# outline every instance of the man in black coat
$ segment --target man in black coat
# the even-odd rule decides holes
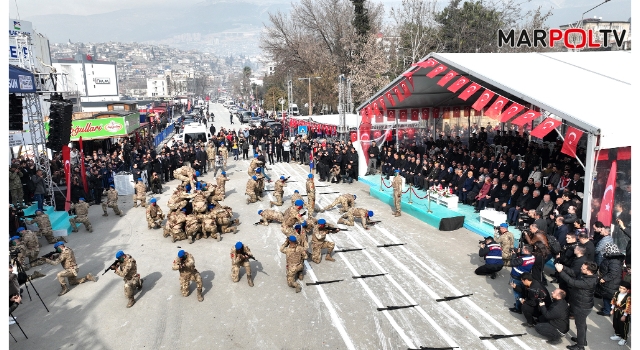
[[[557,287],[551,294],[551,304],[542,301],[539,303],[540,315],[538,322],[535,326],[537,332],[544,337],[548,338],[547,343],[554,345],[561,344],[563,335],[569,331],[569,307],[565,299],[566,295],[565,291]]]
[[[542,301],[550,305],[551,301],[548,290],[538,281],[533,279],[532,273],[523,273],[521,276],[522,285],[516,284],[514,290],[524,297],[520,299],[522,305],[521,310],[526,320],[522,325],[528,327],[533,327],[534,323],[534,317],[540,316],[539,303]]]
[[[560,274],[560,278],[566,282],[571,291],[570,299],[571,311],[574,317],[577,336],[572,338],[577,344],[567,347],[571,350],[583,350],[587,343],[586,337],[587,329],[587,325],[586,320],[594,305],[594,294],[597,283],[597,272],[598,268],[595,262],[587,261],[581,266],[581,275],[576,275],[573,270],[566,268],[561,264],[555,264],[556,269]]]
[[[207,155],[202,146],[199,146],[195,154],[195,160],[196,160],[200,163],[205,174],[207,173]]]

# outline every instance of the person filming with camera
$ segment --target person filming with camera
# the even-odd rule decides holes
[[[475,274],[480,275],[490,275],[492,280],[496,278],[497,274],[502,268],[504,264],[502,256],[502,249],[500,244],[496,243],[491,236],[487,236],[484,240],[479,242],[479,256],[485,258],[485,265],[479,267],[475,270]]]
[[[555,345],[562,343],[562,338],[569,330],[569,307],[566,299],[566,292],[558,287],[551,294],[551,304],[541,300],[538,305],[539,306],[540,314],[538,322],[535,326],[535,330],[541,335],[550,339],[546,341],[548,344]]]
[[[551,305],[551,301],[548,290],[538,281],[533,279],[532,273],[523,273],[520,278],[522,284],[517,284],[513,282],[510,283],[511,287],[521,296],[519,300],[521,304],[521,310],[526,320],[522,325],[528,327],[533,327],[535,323],[534,318],[540,315],[539,303],[543,302]]]

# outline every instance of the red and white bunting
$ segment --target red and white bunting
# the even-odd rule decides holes
[[[487,89],[485,89],[481,95],[472,106],[472,108],[478,111],[482,110],[482,108],[486,106],[493,97],[494,97],[495,93]]]
[[[485,115],[491,118],[497,118],[502,112],[502,111],[508,102],[509,100],[506,98],[502,96],[498,95],[498,97],[489,108],[486,112]]]
[[[437,83],[440,86],[444,86],[449,82],[456,76],[458,75],[458,73],[452,70],[451,70],[441,78]]]

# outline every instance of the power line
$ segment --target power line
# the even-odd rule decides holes
[[[19,9],[18,8],[17,0],[14,0],[16,7],[17,16],[20,21]]]

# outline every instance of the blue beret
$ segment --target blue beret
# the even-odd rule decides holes
[[[294,206],[298,206],[300,207],[304,205],[304,201],[299,199],[297,200],[296,200],[294,204],[296,205]]]
[[[285,180],[286,179],[285,176],[281,176],[280,178],[281,180]]]
[[[226,175],[226,171],[222,171],[221,174],[222,175]]]
[[[82,197],[78,199],[80,200],[78,201],[82,201],[86,200]]]
[[[295,230],[300,230],[301,229],[301,225],[300,224],[296,224],[294,227]]]
[[[257,176],[255,175],[253,176],[252,177],[253,180],[257,180]]]
[[[354,196],[354,200],[358,198],[357,197],[354,193],[353,198]]]
[[[374,212],[372,211],[368,211],[368,216],[370,217],[374,216]]]
[[[17,232],[21,232],[25,230],[24,227],[19,227],[17,230]]]
[[[289,241],[292,242],[297,242],[297,238],[293,235],[290,235],[292,236],[289,236]]]
[[[121,250],[117,252],[115,256],[117,258],[115,259],[120,259],[121,257],[125,255],[125,253]]]
[[[224,146],[224,142],[222,142],[221,141],[220,146]]]
[[[138,178],[138,181],[142,181],[143,179],[142,178]]]
[[[508,224],[506,223],[502,223],[501,222],[500,227],[508,228]]]
[[[313,174],[308,174],[308,178],[313,178]]]
[[[195,172],[196,177],[199,177],[200,176],[200,172],[198,171]]]
[[[152,198],[150,201],[150,203],[156,203],[157,202],[156,198]]]
[[[393,172],[398,173],[401,171],[398,169],[397,169]]]
[[[262,169],[260,168],[256,168],[255,172],[258,173],[260,173]]]
[[[326,224],[326,220],[324,219],[320,219],[316,222],[320,225],[324,225]]]
[[[254,158],[257,158],[258,156],[258,154],[256,153],[254,153]]]
[[[114,188],[116,187],[112,184],[111,183],[110,188]]]
[[[208,209],[213,209],[215,206],[215,204],[209,204],[208,207]]]
[[[299,193],[299,190],[294,190],[294,193]]]
[[[64,245],[64,242],[60,241],[54,244],[54,249],[60,247],[58,246]]]
[[[179,258],[183,258],[185,256],[185,252],[184,250],[180,250],[177,255]]]
[[[11,240],[16,240],[20,239],[20,236],[14,236],[9,239]]]
[[[263,211],[264,210],[259,210],[258,213],[260,216],[261,214]]]
[[[181,210],[182,212],[186,212],[188,210],[186,208],[182,208]]]
[[[235,248],[238,249],[242,249],[243,247],[243,246],[242,242],[238,242],[235,244]]]

